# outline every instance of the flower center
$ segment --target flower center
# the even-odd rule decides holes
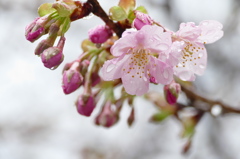
[[[202,47],[197,46],[192,44],[193,43],[188,43],[184,48],[182,51],[182,55],[180,63],[175,67],[186,67],[186,65],[187,63],[193,65],[197,65],[197,60],[201,59],[203,55],[204,48]]]
[[[141,49],[130,48],[127,53],[125,53],[130,55],[129,59],[130,58],[125,65],[123,69],[124,72],[129,74],[131,73],[133,79],[136,75],[136,77],[142,78],[147,81],[146,74],[150,76],[149,69],[146,68],[146,65],[149,64],[149,56],[151,56],[151,52],[147,49],[139,48]]]

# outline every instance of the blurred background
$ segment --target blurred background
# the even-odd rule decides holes
[[[87,118],[79,115],[74,107],[74,103],[81,90],[76,91],[70,95],[64,95],[61,88],[61,72],[64,64],[54,71],[45,68],[38,57],[33,54],[38,41],[32,44],[24,38],[25,26],[37,17],[37,9],[41,3],[54,1],[40,0],[0,0],[0,78],[0,159],[128,159],[213,159],[239,159],[240,153],[239,149],[240,145],[240,114],[231,114],[224,116],[214,117],[206,113],[197,126],[191,149],[185,156],[181,152],[186,140],[180,137],[182,126],[176,119],[172,117],[158,124],[149,123],[149,117],[158,110],[150,103],[141,98],[135,100],[136,121],[130,129],[126,121],[131,109],[127,106],[123,107],[121,114],[121,120],[114,126],[108,129],[94,125],[94,119],[99,111],[99,107],[95,109],[91,117]],[[224,25],[224,37],[215,43],[207,46],[208,54],[208,66],[205,74],[197,79],[194,83],[197,89],[198,93],[212,99],[220,100],[232,106],[240,109],[240,61],[240,24],[240,0],[137,0],[137,6],[144,5],[152,18],[168,28],[176,31],[180,23],[192,21],[197,24],[203,20],[217,20]],[[80,45],[81,41],[86,38],[88,29],[103,23],[99,18],[93,17],[88,20],[79,20],[72,23],[70,28],[66,35],[66,44],[64,50],[65,58],[64,63],[69,62],[78,57],[81,52]],[[107,13],[110,7],[118,4],[118,0],[98,0]],[[151,86],[151,89],[162,91],[162,86]]]

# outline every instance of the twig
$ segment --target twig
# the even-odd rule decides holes
[[[228,105],[227,105],[220,101],[217,101],[209,99],[206,98],[197,94],[196,93],[185,86],[183,85],[181,85],[181,88],[182,90],[191,101],[196,101],[198,100],[208,104],[209,106],[208,112],[209,111],[211,111],[212,107],[216,105],[217,105],[221,106],[222,110],[222,114],[231,113],[235,113],[240,114],[240,109],[237,109]]]

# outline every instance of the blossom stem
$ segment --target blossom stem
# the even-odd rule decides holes
[[[91,86],[92,84],[91,77],[93,70],[95,64],[96,66],[97,60],[97,56],[95,56],[94,60],[93,58],[92,66],[88,72],[87,73],[85,78],[86,82],[85,80],[85,84],[84,88],[86,93],[90,93],[91,91]]]

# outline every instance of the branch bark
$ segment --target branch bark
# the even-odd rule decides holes
[[[181,88],[182,90],[191,101],[193,101],[192,104],[193,102],[198,100],[208,104],[209,106],[209,107],[208,111],[210,112],[213,106],[217,105],[221,106],[222,110],[222,114],[231,113],[235,113],[240,114],[240,109],[237,109],[224,103],[220,101],[217,101],[206,98],[195,93],[195,92],[183,85],[181,85]]]

